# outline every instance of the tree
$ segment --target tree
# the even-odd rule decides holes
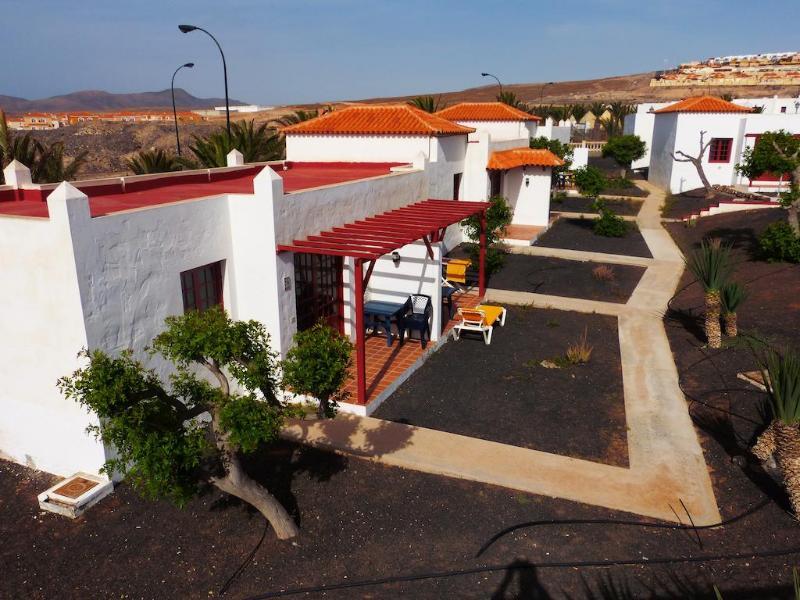
[[[774,173],[778,174],[789,173],[789,190],[782,193],[780,199],[782,204],[788,211],[788,220],[796,236],[800,236],[800,224],[798,220],[798,210],[800,206],[800,139],[783,130],[775,132],[767,132],[761,135],[754,147],[745,150],[742,163],[735,165],[738,171],[752,180],[765,173]]]
[[[787,489],[795,516],[800,518],[800,358],[795,352],[789,351],[782,355],[773,350],[768,350],[761,360],[761,370],[768,397],[768,404],[773,418],[765,431],[761,433],[751,450],[756,457],[764,462],[774,455],[778,467],[783,476],[784,484]]]
[[[603,157],[611,157],[621,168],[621,177],[625,178],[632,162],[643,157],[646,151],[646,146],[645,142],[635,135],[620,135],[609,138],[602,150]]]
[[[724,325],[725,325],[725,334],[730,337],[737,337],[738,333],[738,326],[737,311],[746,298],[747,294],[746,288],[740,284],[732,281],[721,288],[721,301]]]
[[[703,164],[703,158],[707,150],[711,143],[711,138],[705,143],[704,138],[706,131],[700,131],[700,141],[699,152],[697,156],[692,156],[682,151],[678,151],[670,154],[673,160],[677,162],[688,162],[693,164],[696,169],[705,191],[706,198],[710,198],[714,196],[714,191],[704,171]],[[683,158],[677,158],[679,154]]]
[[[199,166],[208,168],[223,167],[227,165],[227,155],[234,148],[243,154],[245,162],[262,162],[282,159],[285,152],[285,142],[282,136],[277,133],[265,123],[256,128],[253,120],[231,122],[231,135],[223,128],[205,137],[193,136],[193,142],[189,147]]]
[[[282,364],[284,387],[290,389],[295,393],[312,396],[319,401],[318,410],[318,418],[334,417],[338,402],[347,398],[342,388],[348,377],[352,359],[353,346],[349,339],[330,327],[322,323],[318,323],[309,329],[295,334],[293,347],[289,351],[286,359]]]
[[[445,108],[445,103],[442,102],[441,95],[435,98],[430,95],[425,96],[417,96],[407,103],[419,109],[429,113],[435,113]]]
[[[282,127],[293,125],[318,117],[320,113],[318,108],[314,110],[297,110],[274,120],[273,123],[275,123]]]
[[[162,149],[153,149],[149,150],[141,151],[126,161],[126,166],[136,175],[171,172],[182,170],[183,165],[177,156],[172,155]]]
[[[689,257],[685,259],[685,264],[704,289],[705,297],[705,334],[710,348],[721,348],[721,329],[720,325],[721,305],[721,291],[728,281],[733,269],[730,257],[730,246],[723,246],[717,241],[711,241],[703,240],[699,249],[693,251]]]
[[[600,169],[588,165],[574,171],[574,182],[580,193],[585,196],[593,198],[597,198],[607,185],[607,181],[605,176]]]
[[[566,172],[571,168],[573,156],[573,150],[571,146],[556,139],[549,139],[543,136],[535,138],[531,138],[529,145],[531,149],[547,149],[564,161],[564,165],[552,168],[552,178],[554,182],[557,181],[560,174]]]
[[[513,213],[505,198],[501,196],[496,196],[489,199],[490,205],[486,211],[486,229],[485,233],[487,250],[486,257],[486,270],[490,274],[500,269],[503,265],[505,254],[499,246],[504,229],[511,223]],[[472,260],[477,260],[479,250],[480,230],[481,220],[476,214],[461,222],[461,226],[465,228],[467,237],[471,241],[465,245]]]
[[[497,101],[498,101],[513,107],[516,108],[524,109],[524,102],[519,99],[514,92],[508,91],[503,91],[496,96]]]
[[[207,485],[211,485],[252,505],[267,519],[281,540],[297,535],[297,527],[284,508],[269,491],[250,478],[242,467],[240,455],[254,452],[260,444],[275,441],[288,409],[278,399],[275,355],[269,350],[269,337],[262,325],[254,321],[232,321],[220,307],[201,312],[193,311],[166,319],[166,329],[152,341],[152,350],[174,364],[175,370],[167,385],[125,350],[115,359],[99,350],[82,353],[89,363],[58,382],[59,388],[66,397],[77,401],[97,414],[102,425],[89,428],[105,443],[115,448],[116,456],[105,463],[103,472],[123,474],[147,498],[165,497],[181,505]],[[197,367],[202,367],[217,382],[216,386],[196,374]],[[197,419],[203,413],[210,413],[211,419]]]

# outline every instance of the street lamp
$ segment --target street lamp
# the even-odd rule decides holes
[[[494,78],[497,82],[499,86],[500,90],[500,94],[501,96],[503,92],[503,88],[502,84],[499,79],[495,75],[488,73],[484,72],[480,74],[483,77],[490,77]]]
[[[542,105],[543,99],[543,94],[545,87],[553,84],[553,82],[547,82],[542,85],[540,89],[540,100],[539,104]]]
[[[175,77],[179,70],[183,68],[193,68],[195,63],[189,62],[180,66],[174,71],[171,82],[171,88],[173,112],[174,118],[177,149],[178,156],[181,156],[181,148],[179,134],[178,122],[174,90],[174,85]]]
[[[224,53],[217,39],[209,32],[203,28],[191,25],[182,24],[178,26],[180,31],[184,33],[188,33],[197,30],[204,32],[214,41],[218,48],[222,57],[224,78],[225,90],[226,118],[226,125],[229,139],[231,134],[230,125],[230,116],[228,90],[227,68]]]

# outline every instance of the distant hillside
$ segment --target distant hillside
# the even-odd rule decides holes
[[[98,90],[87,90],[43,99],[31,100],[10,96],[0,95],[0,108],[10,113],[20,113],[32,111],[51,112],[86,110],[91,111],[104,111],[137,108],[164,108],[172,106],[170,89],[161,91],[136,93],[114,93]],[[175,93],[177,107],[188,109],[210,108],[214,106],[224,105],[224,98],[198,98],[177,87]],[[230,99],[231,104],[246,104],[238,100]]]
[[[777,95],[786,96],[797,96],[797,86],[754,86],[684,87],[654,88],[650,87],[650,80],[655,76],[655,72],[643,73],[588,80],[530,83],[504,83],[503,89],[514,92],[522,101],[536,104],[540,103],[553,104],[622,101],[632,103],[652,101],[668,101],[681,99],[688,96],[704,94],[719,95],[729,93],[736,97],[756,97]],[[366,99],[365,102],[380,102],[405,101],[417,95],[441,95],[442,102],[449,104],[466,101],[485,101],[494,100],[498,90],[498,85],[488,85],[459,91],[441,92],[423,92],[409,96]]]

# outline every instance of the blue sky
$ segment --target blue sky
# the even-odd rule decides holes
[[[173,69],[187,60],[197,63],[194,70],[182,70],[175,84],[198,96],[223,96],[221,63],[214,43],[200,32],[180,34],[176,24],[189,23],[207,28],[217,36],[227,55],[231,97],[267,105],[447,91],[487,84],[479,72],[490,71],[507,83],[583,79],[655,70],[687,60],[720,55],[800,49],[800,39],[796,27],[800,17],[798,0],[669,0],[506,1],[366,0],[126,0],[0,0],[3,22],[26,24],[4,28],[0,94],[37,98],[84,89],[102,89],[115,92],[151,91],[168,88]]]

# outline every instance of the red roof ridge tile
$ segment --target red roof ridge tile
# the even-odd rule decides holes
[[[462,102],[443,109],[434,114],[453,121],[542,121],[540,117],[528,113],[520,109],[498,101],[499,102]]]
[[[748,113],[753,112],[751,108],[733,103],[718,97],[706,95],[704,96],[693,96],[654,111],[655,114],[674,113]]]

